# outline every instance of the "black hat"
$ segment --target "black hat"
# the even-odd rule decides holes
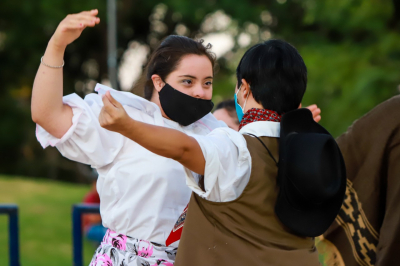
[[[279,157],[278,184],[280,189],[275,208],[276,213],[281,222],[295,233],[301,236],[314,237],[323,234],[333,222],[339,211],[343,202],[346,188],[346,173],[344,161],[340,150],[335,140],[326,129],[314,121],[311,111],[305,108],[292,111],[283,115],[281,122]]]

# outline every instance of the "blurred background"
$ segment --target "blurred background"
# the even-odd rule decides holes
[[[292,43],[300,52],[308,68],[308,86],[303,106],[315,103],[322,109],[322,123],[335,137],[344,132],[351,123],[381,102],[399,93],[400,83],[400,0],[233,0],[166,0],[162,2],[154,0],[117,0],[117,34],[118,82],[120,89],[142,95],[142,88],[137,84],[149,55],[167,35],[175,34],[204,39],[206,43],[211,43],[218,58],[219,69],[214,82],[214,103],[233,97],[235,82],[235,69],[243,53],[253,44],[272,38],[280,38]],[[93,173],[89,167],[80,165],[63,158],[55,148],[42,149],[35,136],[35,124],[31,121],[30,110],[31,89],[36,72],[47,44],[58,24],[67,14],[98,8],[101,24],[92,29],[86,29],[80,38],[68,47],[65,56],[64,79],[64,94],[76,93],[82,97],[92,92],[96,83],[110,84],[107,65],[107,0],[35,0],[3,1],[0,6],[0,203],[13,201],[22,204],[21,217],[21,258],[24,265],[49,265],[48,255],[60,260],[59,265],[71,265],[69,212],[71,203],[82,200]],[[0,246],[6,246],[6,220],[0,220]],[[0,249],[0,265],[5,265],[1,260],[8,254]],[[51,230],[43,230],[43,224],[47,225]],[[38,218],[38,214],[49,215]]]

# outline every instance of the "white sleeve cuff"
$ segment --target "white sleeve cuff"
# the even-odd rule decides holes
[[[36,126],[36,137],[39,142],[43,148],[47,148],[49,146],[55,147],[57,145],[64,142],[71,137],[77,126],[83,111],[83,108],[79,107],[79,101],[84,101],[79,96],[74,93],[63,97],[63,103],[69,105],[72,109],[73,112],[72,125],[64,135],[60,138],[55,137],[49,133],[38,124]]]
[[[217,183],[218,175],[220,166],[219,161],[218,154],[215,147],[212,145],[204,145],[204,141],[201,140],[206,137],[197,135],[192,135],[196,140],[199,144],[202,150],[206,163],[205,167],[204,180],[204,184],[205,192],[201,189],[198,183],[200,181],[196,177],[197,174],[193,172],[186,168],[185,169],[187,177],[186,182],[189,188],[194,192],[200,196],[206,199],[213,199],[213,201],[221,201],[218,184]]]
[[[116,157],[123,146],[124,138],[121,134],[107,130],[101,127],[98,118],[100,112],[103,105],[100,95],[94,94],[90,94],[86,96],[84,100],[74,93],[63,98],[63,102],[71,107],[73,111],[72,125],[66,133],[60,138],[56,138],[37,125],[36,135],[38,140],[44,148],[48,146],[55,146],[63,156],[71,160],[90,165],[96,168],[102,167],[112,162]]]
[[[208,136],[191,135],[198,143],[201,148],[206,163],[204,177],[204,190],[201,189],[198,182],[197,174],[195,174],[188,169],[185,169],[186,173],[186,180],[187,184],[191,190],[200,196],[208,200],[216,202],[225,202],[235,200],[240,196],[247,185],[250,178],[251,170],[251,157],[247,148],[247,144],[244,138],[240,133],[228,128],[220,128],[213,131]]]

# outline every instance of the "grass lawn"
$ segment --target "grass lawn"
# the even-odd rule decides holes
[[[7,203],[17,203],[19,208],[20,246],[20,258],[21,266],[65,265],[72,266],[72,222],[71,215],[72,205],[81,201],[89,189],[89,185],[77,185],[45,180],[36,180],[13,177],[0,176],[0,204]],[[9,264],[8,257],[8,219],[6,215],[0,215],[0,264],[5,266]],[[88,265],[95,249],[90,243],[85,242],[84,249],[84,254],[85,258],[84,265]]]

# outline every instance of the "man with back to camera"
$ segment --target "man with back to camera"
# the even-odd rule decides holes
[[[307,81],[307,72],[305,64],[295,48],[284,41],[271,40],[253,46],[244,55],[237,69],[237,86],[235,90],[236,109],[240,124],[238,132],[228,128],[217,128],[207,136],[187,135],[177,131],[138,122],[130,118],[119,103],[108,92],[103,99],[104,105],[100,119],[101,125],[107,129],[121,133],[154,153],[179,161],[186,169],[188,186],[193,190],[175,265],[262,265],[287,266],[291,265],[308,266],[319,265],[313,237],[322,234],[334,220],[342,204],[346,185],[345,169],[342,156],[332,136],[321,126],[314,121],[310,110],[298,108],[305,92]]]

